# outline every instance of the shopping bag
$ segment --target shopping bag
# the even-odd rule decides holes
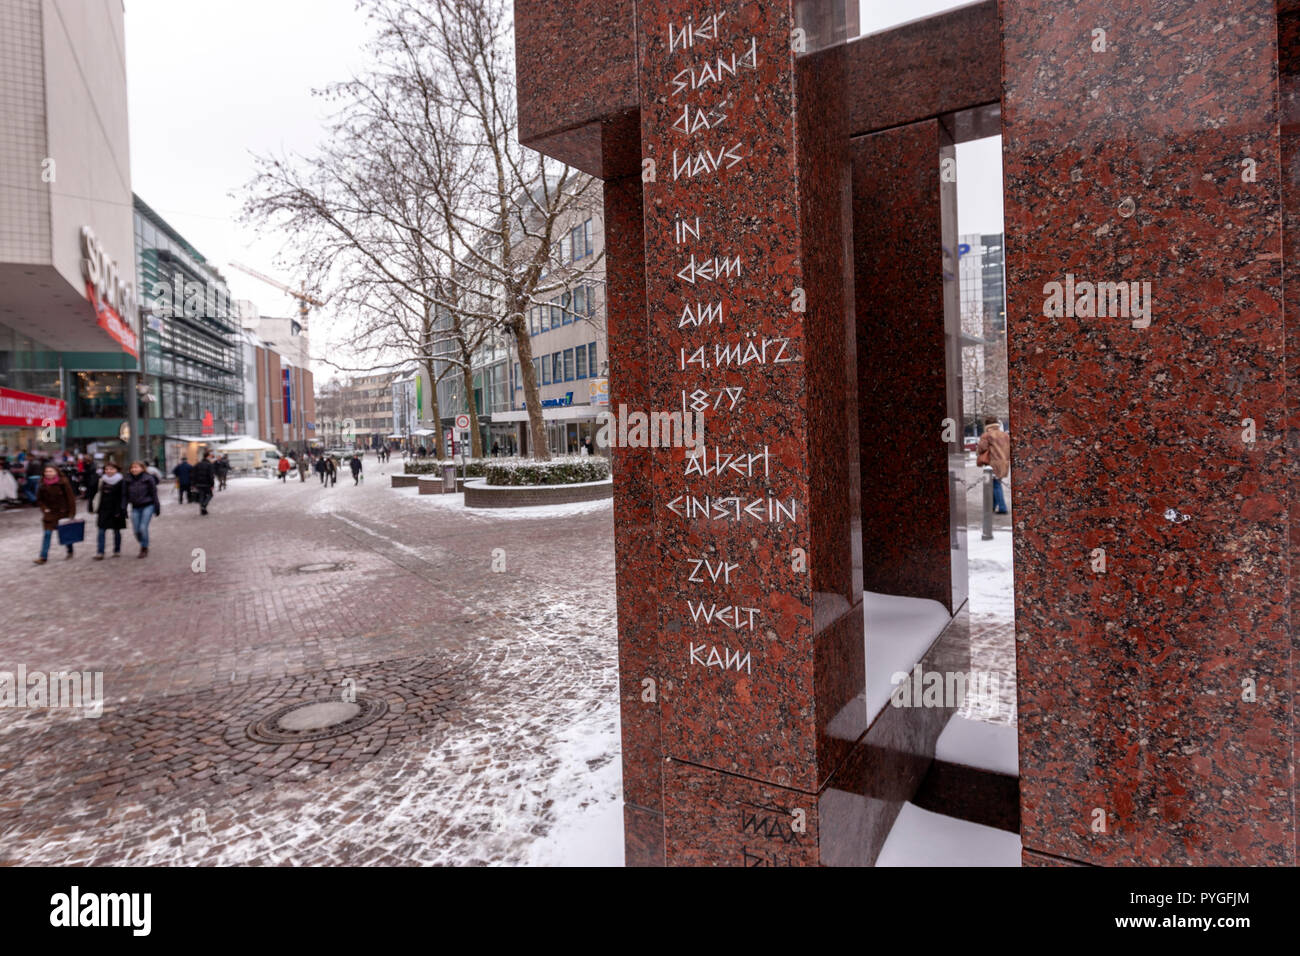
[[[58,537],[60,545],[67,546],[82,542],[84,538],[85,521],[79,519],[60,523],[57,527]]]

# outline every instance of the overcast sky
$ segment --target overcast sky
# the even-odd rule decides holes
[[[226,274],[234,297],[252,299],[267,316],[295,313],[296,301],[228,265],[237,260],[296,287],[298,279],[276,263],[275,257],[294,237],[285,235],[259,236],[236,221],[239,191],[252,174],[251,155],[286,152],[310,153],[321,140],[326,105],[311,96],[311,89],[346,79],[364,67],[362,47],[368,28],[349,0],[125,0],[133,189]],[[964,233],[1002,231],[1002,210],[998,159],[999,139],[959,146],[959,229]],[[965,4],[949,0],[861,0],[862,32],[874,32]],[[319,334],[312,337],[318,355],[324,342]]]
[[[297,312],[297,302],[269,286],[228,266],[238,260],[295,287],[299,279],[276,265],[275,256],[292,236],[259,237],[236,221],[240,204],[236,195],[252,174],[251,153],[311,152],[321,139],[326,106],[311,96],[311,89],[347,78],[362,65],[362,42],[366,27],[352,0],[125,0],[132,178],[134,190],[227,276],[233,296],[256,301],[263,314],[284,316]]]

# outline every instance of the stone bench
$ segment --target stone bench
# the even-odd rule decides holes
[[[416,487],[421,476],[417,475],[403,474],[391,475],[391,487],[395,488],[410,487]]]

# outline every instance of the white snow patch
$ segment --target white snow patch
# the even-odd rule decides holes
[[[876,867],[1019,867],[1021,863],[1021,840],[1017,834],[927,811],[905,802],[876,861]]]
[[[507,520],[564,518],[607,510],[612,511],[612,497],[593,501],[519,508],[499,508],[481,509],[465,507],[463,493],[426,496],[435,509],[455,510],[464,515],[481,520]]]
[[[969,605],[973,618],[1011,621],[1014,617],[1014,587],[1012,533],[1008,530],[995,530],[993,539],[985,541],[978,534],[973,532],[968,536]]]
[[[888,703],[893,686],[890,676],[899,672],[909,673],[950,621],[947,609],[937,601],[868,592],[863,593],[863,608],[865,629],[866,679],[866,696],[869,726]]]
[[[951,718],[937,742],[935,756],[937,760],[1014,776],[1018,775],[1018,740],[1016,726],[973,720],[957,715]]]

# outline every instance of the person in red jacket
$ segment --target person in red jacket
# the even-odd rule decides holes
[[[279,460],[278,465],[278,469],[280,480],[283,482],[287,482],[287,474],[290,469],[289,459],[283,455]]]

